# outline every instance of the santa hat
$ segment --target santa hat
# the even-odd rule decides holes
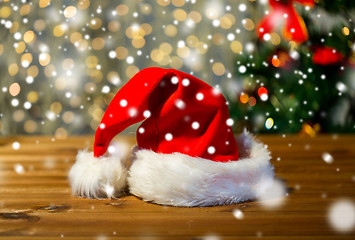
[[[78,153],[76,162],[72,168],[69,175],[72,190],[75,195],[93,198],[110,197],[117,197],[128,186],[130,192],[146,201],[167,205],[180,206],[204,206],[236,203],[257,197],[269,185],[273,175],[273,168],[270,163],[270,154],[264,145],[256,141],[246,132],[235,138],[231,128],[233,121],[229,116],[227,102],[218,89],[212,87],[193,76],[173,69],[147,68],[136,74],[116,95],[109,105],[96,132],[93,154],[85,151]],[[125,159],[114,156],[104,156],[113,138],[127,127],[143,120],[137,131],[137,146],[133,152],[133,156],[130,166],[126,166]]]

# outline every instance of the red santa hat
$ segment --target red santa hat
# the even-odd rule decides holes
[[[180,206],[205,206],[235,203],[254,198],[268,186],[273,176],[273,168],[270,163],[270,155],[264,145],[256,141],[246,132],[235,138],[231,128],[233,121],[229,116],[227,102],[218,89],[212,87],[193,76],[173,69],[147,68],[136,74],[116,95],[109,105],[96,132],[93,154],[86,151],[79,152],[76,162],[72,168],[69,175],[72,190],[75,195],[93,198],[108,197],[116,197],[128,186],[130,192],[146,201],[167,205]],[[137,146],[133,152],[133,158],[129,168],[124,159],[114,156],[104,156],[113,138],[127,127],[143,120],[137,131]]]

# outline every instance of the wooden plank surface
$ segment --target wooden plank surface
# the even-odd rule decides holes
[[[91,148],[93,137],[73,137],[63,140],[40,136],[29,137],[23,136],[0,138],[0,238],[9,239],[54,239],[58,238],[71,239],[97,239],[101,240],[114,238],[125,239],[202,239],[208,240],[223,239],[322,239],[355,239],[355,229],[345,232],[339,232],[330,225],[328,218],[329,209],[337,200],[346,199],[355,202],[355,135],[323,135],[313,138],[298,136],[267,135],[269,136],[258,136],[271,150],[277,178],[281,180],[287,188],[287,195],[281,205],[271,209],[264,206],[263,201],[257,200],[226,206],[199,208],[182,208],[162,206],[145,202],[133,196],[127,196],[114,200],[90,200],[71,196],[67,178],[68,171],[74,162],[78,149]],[[323,153],[329,153],[335,160],[331,163],[326,163],[322,158]],[[134,139],[120,136],[119,141],[126,142],[130,145],[134,145]],[[237,219],[233,213],[237,208],[243,212],[243,219]],[[21,147],[15,151],[12,146],[13,142],[19,142]]]

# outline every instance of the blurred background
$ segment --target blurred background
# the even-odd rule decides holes
[[[297,133],[312,136],[322,133],[355,133],[355,1],[349,0],[192,0],[100,1],[96,0],[62,1],[41,0],[37,1],[21,0],[16,1],[0,0],[0,135],[29,134],[40,134],[53,135],[60,140],[75,134],[91,134],[95,132],[106,108],[118,90],[136,73],[143,68],[155,66],[166,68],[173,68],[192,74],[213,86],[219,87],[230,103],[229,108],[236,133],[245,127],[254,132],[265,133]]]

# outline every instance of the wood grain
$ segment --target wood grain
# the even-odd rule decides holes
[[[322,135],[314,137],[268,135],[259,137],[271,150],[277,178],[282,180],[289,190],[281,206],[271,209],[267,208],[258,200],[233,205],[202,208],[182,208],[162,206],[145,202],[133,196],[128,195],[118,199],[90,200],[71,196],[67,178],[68,171],[74,162],[78,149],[91,148],[93,141],[92,137],[73,137],[63,140],[40,136],[24,136],[4,137],[0,139],[0,238],[9,239],[54,239],[59,238],[72,239],[109,239],[113,238],[124,239],[227,239],[252,239],[256,238],[269,239],[354,239],[355,235],[354,229],[345,233],[339,232],[332,228],[327,217],[330,206],[338,199],[347,199],[355,203],[355,135]],[[322,159],[322,154],[326,152],[334,157],[333,163],[329,164]],[[232,214],[235,209],[243,211],[244,219],[238,219]],[[133,145],[135,139],[121,136],[118,140]],[[17,140],[21,146],[19,150],[14,150],[11,144]],[[14,169],[23,166],[23,172]]]

